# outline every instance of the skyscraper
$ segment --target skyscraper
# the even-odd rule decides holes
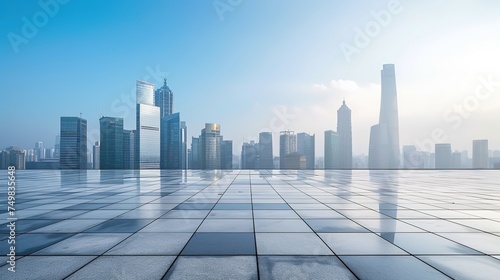
[[[223,140],[221,144],[221,169],[232,169],[232,156],[233,158],[232,145],[233,144],[232,140]]]
[[[185,121],[181,121],[181,142],[182,140],[181,147],[181,168],[183,169],[187,169],[188,167],[188,150],[187,145],[188,133],[187,126]]]
[[[60,136],[58,133],[56,136],[54,148],[54,158],[59,158],[60,156]]]
[[[259,165],[259,144],[258,144],[253,141],[248,142],[250,143],[246,142],[242,144],[241,159],[241,169],[257,169]]]
[[[400,168],[400,163],[399,130],[398,111],[397,94],[395,74],[395,69],[393,64],[384,64],[381,73],[381,102],[379,124],[372,126],[370,133],[369,158],[369,168],[374,169],[383,169]]]
[[[305,168],[308,169],[314,169],[315,157],[315,135],[310,135],[307,133],[298,133],[297,136],[297,152],[305,156],[306,163],[305,164]]]
[[[452,168],[457,169],[463,168],[462,167],[462,153],[457,151],[452,153]]]
[[[160,107],[160,117],[166,117],[172,114],[173,112],[173,93],[167,85],[167,80],[165,77],[163,86],[155,91],[154,94],[154,105]]]
[[[191,169],[201,169],[201,165],[200,161],[201,155],[200,156],[201,151],[200,144],[200,138],[196,137],[192,137],[191,145],[191,149],[190,157],[188,162],[190,170]]]
[[[161,156],[161,162],[160,167],[163,169],[180,169],[182,162],[182,141],[181,128],[180,113],[175,113],[161,118],[161,146],[160,150]]]
[[[60,169],[86,169],[87,163],[87,120],[77,117],[60,117]]]
[[[156,169],[160,168],[160,107],[154,106],[154,85],[143,81],[136,81],[136,117],[135,168],[138,169]]]
[[[135,142],[136,138],[135,134],[135,130],[124,130],[123,135],[123,153],[124,163],[123,168],[126,169],[134,169],[135,163]]]
[[[351,114],[351,110],[346,104],[344,99],[343,103],[337,112],[337,131],[339,139],[339,168],[344,169],[352,169],[352,137]]]
[[[200,139],[201,153],[200,155],[201,169],[221,169],[221,146],[222,138],[220,134],[220,125],[212,123],[206,123],[204,128],[201,132]]]
[[[258,150],[259,158],[259,164],[258,168],[263,169],[273,169],[273,154],[272,133],[270,132],[263,132],[259,133],[259,141],[258,145],[259,151]]]
[[[332,130],[329,130],[324,133],[325,137],[324,146],[324,169],[336,169],[340,168],[339,159],[340,161],[340,154],[339,150],[340,146],[339,141],[339,134]]]
[[[292,131],[284,131],[280,132],[280,169],[284,167],[285,165],[285,157],[289,154],[296,152],[297,152],[297,141],[295,133]]]
[[[416,146],[412,145],[406,145],[408,146],[403,146],[403,167],[406,169],[423,169],[425,166],[425,162],[424,153],[419,151],[417,151]]]
[[[448,169],[452,168],[452,153],[451,144],[445,143],[441,143],[443,144],[435,144],[435,168],[438,169]]]
[[[473,140],[473,168],[479,169],[483,169],[488,168],[489,164],[488,145],[488,140]]]
[[[37,142],[36,141],[34,150],[35,154],[35,161],[39,161],[45,158],[45,151],[43,147],[43,142]]]
[[[124,142],[123,137],[124,133],[123,124],[123,118],[107,117],[101,117],[99,121],[100,121],[100,158],[94,158],[94,162],[98,161],[100,162],[99,167],[101,169],[123,169],[124,165],[124,157],[123,155],[124,151],[123,146]]]
[[[100,169],[100,142],[98,141],[97,140],[93,146],[93,169],[98,170]]]

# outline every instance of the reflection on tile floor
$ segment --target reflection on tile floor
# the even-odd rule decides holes
[[[16,274],[7,271],[8,234],[6,209],[0,209],[0,279],[314,279],[497,279],[500,271],[500,173],[496,171],[282,171],[161,171],[157,170],[129,171],[31,171],[19,170],[17,174]],[[7,201],[6,192],[1,192],[0,201]],[[0,185],[6,185],[6,176],[0,178]]]

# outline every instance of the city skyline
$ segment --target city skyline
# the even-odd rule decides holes
[[[121,13],[110,14],[105,11],[112,8],[111,4],[101,2],[97,13],[93,1],[60,4],[58,12],[25,43],[18,44],[16,53],[7,35],[1,43],[2,72],[10,74],[1,76],[3,88],[0,93],[5,100],[15,95],[15,102],[0,103],[1,112],[14,117],[10,122],[0,124],[0,131],[10,131],[0,137],[0,148],[17,145],[27,148],[40,141],[48,147],[52,145],[58,128],[47,124],[56,124],[60,116],[81,114],[88,122],[89,139],[97,139],[100,116],[124,117],[124,129],[133,129],[135,114],[133,80],[143,79],[160,88],[165,77],[176,96],[174,104],[190,127],[189,139],[207,122],[220,123],[234,143],[235,153],[239,153],[242,142],[257,141],[259,131],[267,130],[276,134],[283,130],[301,131],[321,136],[325,130],[335,129],[335,110],[344,97],[353,111],[363,113],[353,116],[353,154],[368,154],[369,129],[378,114],[380,84],[377,72],[383,63],[395,63],[398,67],[398,91],[400,111],[400,145],[420,145],[431,150],[436,142],[452,142],[457,150],[473,150],[469,139],[489,139],[491,149],[499,149],[500,137],[489,123],[498,117],[500,106],[500,73],[495,64],[499,57],[500,43],[491,36],[500,25],[500,21],[494,11],[500,4],[494,1],[484,1],[478,4],[457,0],[451,11],[449,5],[427,1],[397,1],[396,9],[389,9],[386,2],[361,3],[356,1],[345,3],[324,2],[308,3],[288,0],[285,11],[283,3],[268,3],[246,2],[219,16],[211,2],[189,6],[181,2],[130,3]],[[32,22],[34,13],[44,10],[35,1],[1,3],[5,16],[0,31],[6,35],[13,33],[23,36],[24,17]],[[195,100],[209,108],[217,108],[204,114],[189,100]],[[366,36],[366,27],[377,22],[381,29]],[[317,137],[316,155],[323,154],[323,137]],[[391,15],[385,22],[376,19],[383,13]],[[346,56],[345,46],[352,46],[355,52]],[[275,23],[275,11],[280,11],[281,23]],[[434,141],[434,135],[442,135],[443,141]],[[274,140],[273,149],[277,152],[279,142]],[[180,17],[187,11],[193,14],[189,17]],[[479,97],[475,97],[476,87],[480,87]],[[160,36],[162,28],[169,36]],[[363,38],[368,38],[363,46],[359,45]],[[262,21],[249,21],[257,16]],[[162,16],[167,11],[171,17]]]

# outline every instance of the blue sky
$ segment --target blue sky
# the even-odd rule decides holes
[[[0,1],[0,68],[1,96],[0,111],[5,121],[0,123],[0,149],[12,144],[31,149],[36,141],[41,141],[51,148],[59,129],[59,116],[83,116],[89,122],[89,138],[96,140],[100,115],[125,117],[125,128],[133,129],[135,125],[133,108],[128,102],[133,102],[135,81],[142,78],[160,86],[165,75],[168,79],[170,88],[174,91],[174,108],[188,124],[190,136],[197,136],[206,121],[220,123],[225,138],[234,140],[234,151],[239,152],[242,142],[256,139],[259,131],[273,131],[276,150],[279,130],[286,129],[316,133],[317,157],[323,152],[323,130],[336,129],[336,111],[344,98],[353,111],[354,153],[367,153],[369,129],[378,119],[380,92],[380,70],[383,63],[395,63],[399,97],[401,145],[414,144],[431,138],[436,129],[444,131],[447,138],[437,142],[450,142],[455,150],[471,149],[473,139],[490,138],[490,149],[500,149],[500,133],[492,119],[500,119],[500,87],[495,86],[489,96],[481,100],[457,120],[454,108],[470,101],[482,78],[500,82],[500,42],[498,38],[500,3],[496,1],[284,1],[247,0],[237,1],[93,1],[71,0],[64,4],[53,1],[9,1]],[[357,30],[365,31],[381,12],[390,15],[390,19],[373,31],[367,42],[348,58],[342,50],[342,44],[356,47]],[[57,3],[57,11],[47,17],[46,24],[36,24],[46,13],[40,3]],[[24,18],[39,29],[27,38],[23,34]],[[12,44],[12,33],[26,38],[26,43]],[[216,5],[229,9],[218,13]]]

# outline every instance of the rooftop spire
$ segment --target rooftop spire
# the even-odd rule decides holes
[[[164,86],[167,86],[167,78],[164,78]]]

